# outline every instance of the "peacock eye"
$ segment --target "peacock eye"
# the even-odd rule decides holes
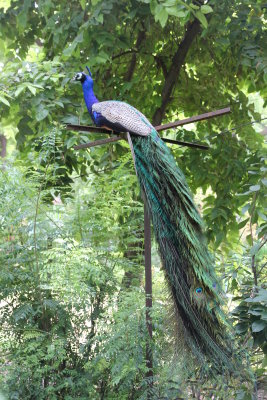
[[[74,79],[79,81],[80,80],[82,79],[82,73],[77,73],[74,78]]]

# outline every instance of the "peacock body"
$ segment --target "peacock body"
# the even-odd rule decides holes
[[[155,129],[142,113],[126,103],[118,101],[109,101],[99,102],[93,93],[93,80],[89,70],[89,75],[78,73],[74,78],[82,83],[85,102],[88,110],[95,124],[99,126],[104,126],[117,131],[129,132],[132,141],[136,170],[140,185],[145,195],[166,278],[174,305],[174,313],[179,337],[183,339],[186,348],[190,350],[201,370],[209,375],[218,373],[235,372],[236,364],[232,343],[226,331],[226,320],[221,308],[221,299],[218,281],[214,273],[213,262],[208,250],[203,231],[203,223],[195,205],[184,175],[177,165],[169,149],[161,139]]]

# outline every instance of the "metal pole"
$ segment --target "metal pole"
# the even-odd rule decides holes
[[[151,227],[149,214],[145,196],[144,197],[144,238],[145,260],[145,283],[146,305],[146,325],[148,332],[149,337],[146,344],[146,365],[148,369],[146,376],[149,382],[149,388],[153,387],[153,363],[151,343],[152,337],[152,320],[151,316],[152,306],[152,280],[151,257]],[[147,400],[152,399],[148,389]]]

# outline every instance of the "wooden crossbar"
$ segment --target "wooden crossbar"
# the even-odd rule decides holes
[[[180,120],[157,126],[155,126],[155,128],[158,132],[161,131],[168,129],[177,128],[175,127],[181,126],[192,123],[209,119],[219,116],[221,116],[230,113],[231,111],[230,107],[226,107],[228,108],[225,108],[210,112],[195,116],[186,119]]]
[[[95,133],[122,135],[111,138],[98,140],[87,143],[74,146],[75,150],[83,149],[114,142],[121,140],[123,137],[121,132],[113,131],[104,127],[89,126],[73,124],[69,124],[65,127],[69,130],[80,131],[82,132]],[[158,132],[169,129],[171,129],[188,124],[200,121],[227,114],[231,112],[230,106],[225,108],[214,111],[191,117],[186,119],[176,121],[154,127]],[[162,138],[163,141],[167,143],[180,145],[182,146],[193,147],[206,150],[209,146],[199,143],[186,142],[167,138]]]
[[[106,144],[119,141],[125,139],[121,136],[115,136],[104,139],[97,140],[82,144],[72,147],[76,150],[84,149]],[[195,148],[206,150],[209,149],[209,146],[197,143],[194,143],[179,141],[166,138],[161,138],[164,142],[168,143],[173,144]]]
[[[105,139],[102,139],[94,141],[87,143],[82,144],[75,146],[74,147],[75,150],[83,149],[84,148],[88,148],[92,147],[109,143],[118,141],[124,139],[120,136],[116,136]]]

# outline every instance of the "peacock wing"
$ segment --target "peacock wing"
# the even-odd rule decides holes
[[[129,132],[137,135],[144,136],[149,136],[154,128],[143,114],[133,107],[126,103],[118,101],[105,101],[103,102],[95,103],[92,107],[92,111],[99,113],[107,120],[112,123],[120,126]]]

